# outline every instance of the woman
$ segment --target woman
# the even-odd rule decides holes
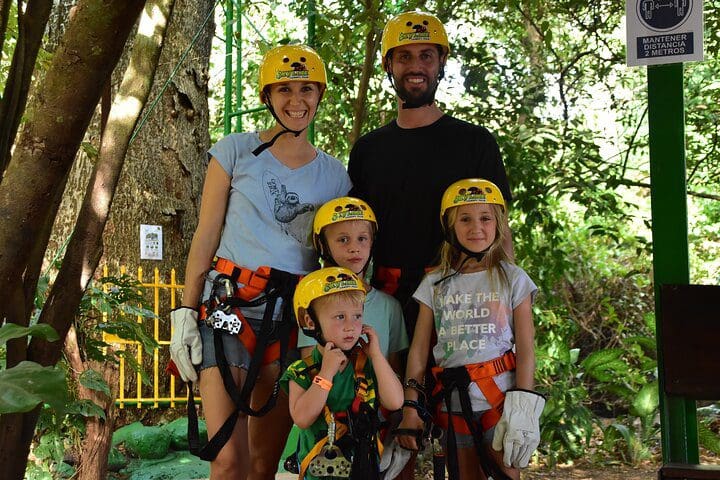
[[[203,193],[199,220],[188,257],[182,306],[171,314],[174,331],[171,342],[171,355],[185,381],[196,381],[198,369],[205,416],[210,439],[220,431],[229,438],[211,462],[211,478],[273,479],[291,424],[286,394],[280,393],[275,406],[262,416],[254,416],[272,406],[273,393],[277,394],[276,381],[292,356],[283,360],[253,351],[252,341],[271,343],[265,353],[287,337],[289,299],[299,276],[317,268],[317,259],[310,242],[310,230],[315,210],[327,200],[346,194],[351,185],[342,163],[308,143],[306,130],[315,115],[327,84],[324,64],[315,51],[306,46],[290,45],[274,48],[265,55],[260,66],[260,98],[277,121],[269,130],[228,135],[212,147]],[[230,398],[231,390],[253,385],[246,405],[253,416],[241,415],[237,423],[232,416],[237,404]],[[217,319],[241,329],[239,335],[207,326]],[[270,300],[257,306],[257,298]],[[250,333],[251,341],[240,341]],[[222,374],[224,359],[228,367]]]

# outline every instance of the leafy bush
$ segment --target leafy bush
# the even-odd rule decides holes
[[[111,398],[113,394],[108,382],[101,373],[88,367],[87,361],[117,364],[122,357],[130,369],[140,374],[141,378],[149,383],[149,376],[131,354],[123,350],[113,350],[105,340],[104,334],[113,334],[125,340],[140,342],[146,352],[151,352],[158,344],[137,321],[137,317],[154,317],[153,313],[144,307],[144,300],[139,282],[127,275],[116,277],[104,277],[92,282],[87,288],[74,323],[78,341],[79,355],[85,369],[78,374],[72,375],[66,361],[62,361],[55,367],[47,367],[41,371],[26,362],[6,371],[0,371],[0,387],[8,373],[19,368],[26,369],[12,378],[54,374],[53,383],[44,379],[40,382],[27,382],[44,386],[42,399],[50,408],[42,408],[27,472],[30,478],[54,478],[72,474],[62,460],[66,451],[79,452],[86,419],[90,417],[105,418],[106,414],[102,407],[88,399],[77,398],[78,385],[100,392]],[[6,325],[0,331],[0,339],[17,337],[22,334],[49,335],[46,325],[33,325],[26,331]],[[36,310],[32,320],[36,322],[52,282],[51,275],[46,272],[41,278],[35,300]],[[24,394],[25,402],[35,401],[31,407],[24,406],[26,412],[41,402],[30,394]]]

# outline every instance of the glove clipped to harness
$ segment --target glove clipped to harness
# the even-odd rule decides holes
[[[400,473],[413,455],[413,452],[400,446],[394,438],[384,449],[380,460],[379,469],[383,479],[390,480],[396,478]]]
[[[171,319],[173,331],[170,343],[170,355],[178,370],[183,381],[187,381],[196,382],[198,377],[195,369],[194,364],[200,364],[202,360],[202,343],[198,325],[198,311],[188,307],[180,307],[171,311]]]
[[[532,454],[539,444],[540,438],[539,420],[545,405],[545,398],[541,394],[529,390],[513,389],[506,392],[502,416],[495,428],[492,444],[493,449],[497,451],[504,450],[503,459],[504,464],[509,467],[525,468],[528,464]]]

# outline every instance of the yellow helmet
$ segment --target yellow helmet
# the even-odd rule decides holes
[[[298,325],[307,335],[317,329],[306,324],[305,319],[305,314],[313,300],[328,295],[346,291],[359,291],[366,294],[364,286],[360,278],[350,270],[342,267],[328,267],[317,270],[306,275],[300,280],[296,288],[293,299],[293,305]]]
[[[316,51],[306,45],[282,45],[272,49],[265,54],[260,65],[259,76],[259,91],[262,98],[265,87],[272,84],[290,81],[306,81],[321,83],[321,91],[324,91],[327,84],[327,77],[324,63]]]
[[[505,202],[502,194],[497,186],[493,183],[487,180],[478,178],[471,178],[457,181],[448,187],[443,195],[441,203],[440,218],[441,224],[445,227],[444,215],[449,208],[467,204],[479,203],[484,204],[498,204],[505,210]]]
[[[449,42],[444,26],[440,20],[433,15],[417,11],[408,11],[400,14],[394,17],[387,22],[383,31],[381,43],[381,48],[382,58],[385,59],[389,50],[402,45],[424,43],[436,44],[442,46],[446,54],[449,53]]]
[[[322,253],[322,245],[320,234],[323,228],[331,224],[353,220],[366,220],[372,223],[373,227],[373,235],[377,230],[378,226],[374,212],[366,202],[360,199],[352,197],[340,197],[329,201],[322,205],[317,211],[314,218],[313,227],[313,244],[317,252]]]

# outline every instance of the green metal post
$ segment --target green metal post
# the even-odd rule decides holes
[[[689,276],[686,177],[684,131],[683,63],[648,66],[649,148],[650,152],[651,197],[655,302],[658,347],[661,346],[662,332],[660,319],[662,315],[659,294],[661,284],[689,284]],[[699,459],[696,408],[695,402],[689,399],[666,396],[662,382],[663,361],[661,349],[658,348],[658,367],[661,373],[660,403],[663,455],[665,462],[678,462],[697,463]]]
[[[231,133],[232,127],[232,118],[230,114],[234,111],[233,98],[233,64],[232,60],[233,36],[233,7],[234,9],[233,0],[226,0],[225,33],[226,40],[225,59],[224,106],[223,117],[224,115],[224,135]]]
[[[316,15],[317,13],[315,0],[308,0],[308,36],[307,43],[309,47],[315,48],[315,29]],[[314,119],[308,127],[308,136],[310,143],[314,144],[315,136]]]
[[[237,21],[236,34],[233,43],[235,46],[236,59],[235,88],[235,105],[237,110],[242,110],[242,77],[243,73],[242,68],[242,0],[237,0]],[[235,131],[238,132],[242,131],[242,115],[238,115],[236,119],[236,124]]]

